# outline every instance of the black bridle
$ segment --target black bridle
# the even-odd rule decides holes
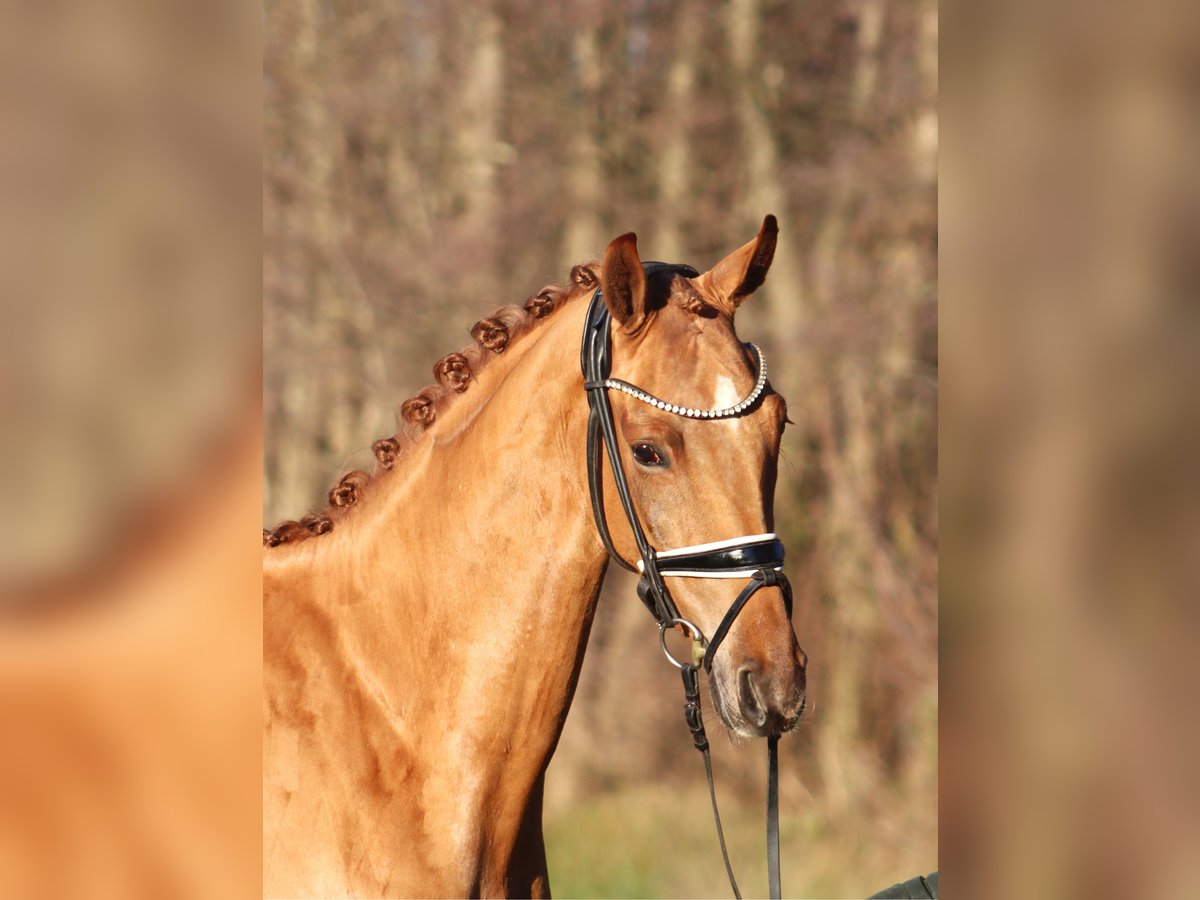
[[[731,866],[716,801],[710,752],[702,720],[698,672],[700,666],[710,673],[717,650],[740,613],[758,590],[768,587],[780,588],[790,619],[793,593],[783,572],[784,546],[774,534],[753,535],[660,552],[651,545],[637,515],[621,458],[613,415],[607,391],[615,388],[653,405],[692,418],[722,418],[738,415],[756,406],[766,382],[765,361],[755,348],[759,364],[755,391],[742,402],[728,409],[704,411],[670,405],[637,387],[610,377],[612,365],[611,316],[598,287],[592,298],[585,321],[581,357],[584,386],[589,405],[587,467],[593,511],[599,534],[611,557],[622,567],[641,574],[637,593],[658,622],[662,648],[669,661],[681,671],[685,696],[685,716],[696,747],[703,755],[717,831],[728,876],[735,896],[741,897]],[[666,577],[741,578],[749,579],[709,639],[692,623],[682,617],[665,582]],[[602,453],[607,456],[619,497],[641,558],[634,566],[617,554],[606,520],[601,485]],[[778,734],[768,736],[768,787],[767,820],[768,872],[771,899],[780,898],[778,810]],[[691,633],[692,659],[680,663],[665,647],[666,630],[678,626]],[[699,273],[691,266],[653,262],[643,264],[647,277],[663,271],[695,278]]]

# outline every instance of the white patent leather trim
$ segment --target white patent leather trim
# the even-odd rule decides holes
[[[663,578],[678,577],[709,578],[709,579],[734,578],[744,579],[753,575],[756,571],[760,571],[764,567],[745,568],[747,569],[706,571],[695,570],[663,571],[659,573]],[[784,565],[770,567],[776,571],[782,571]]]
[[[733,547],[777,540],[777,533],[762,533],[764,534],[749,535],[677,548],[671,550],[656,552],[656,559],[669,559],[692,554],[727,549]],[[676,576],[693,577],[744,577],[739,570],[732,570],[727,574],[700,573],[686,575],[682,572],[663,573]],[[639,571],[644,571],[644,562],[640,560],[636,564]],[[754,567],[744,571],[752,572],[762,567]],[[778,565],[775,569],[782,569]]]

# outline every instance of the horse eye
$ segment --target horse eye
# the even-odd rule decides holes
[[[666,461],[652,444],[642,442],[633,445],[632,450],[635,459],[640,465],[648,467],[662,466],[666,465]]]

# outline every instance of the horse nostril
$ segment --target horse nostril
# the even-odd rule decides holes
[[[739,703],[743,715],[749,723],[755,726],[761,726],[766,722],[767,714],[759,696],[754,680],[754,669],[750,667],[744,667],[739,670],[737,678]]]

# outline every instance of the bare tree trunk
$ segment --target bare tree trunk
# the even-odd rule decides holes
[[[573,111],[574,126],[567,175],[567,189],[571,202],[563,239],[564,257],[573,262],[595,258],[602,249],[604,239],[601,214],[603,171],[599,142],[600,138],[596,110],[602,82],[602,70],[596,32],[593,24],[589,23],[579,28],[574,38],[573,51],[576,72],[585,101]]]
[[[830,572],[831,591],[836,599],[831,615],[826,650],[836,662],[827,668],[825,719],[816,744],[830,813],[843,816],[862,799],[862,790],[875,784],[877,773],[870,771],[862,738],[862,679],[868,668],[867,647],[876,624],[869,568],[863,543],[873,529],[861,520],[864,507],[875,491],[870,428],[873,418],[866,408],[868,385],[859,360],[824,360],[820,444],[829,493],[824,532],[840,558]],[[842,155],[835,146],[831,161],[828,207],[812,249],[816,307],[827,316],[834,315],[847,232],[857,191],[851,168],[841,164]],[[882,23],[882,0],[865,0],[859,23],[849,113],[852,125],[865,127],[877,81],[877,51]],[[828,372],[829,365],[837,365],[836,373]]]
[[[923,101],[917,115],[913,138],[914,168],[920,183],[932,186],[936,184],[938,153],[938,120],[936,99],[938,94],[938,9],[935,0],[925,0],[919,5],[917,13],[919,32],[916,61],[921,78]]]
[[[851,102],[851,116],[859,122],[865,118],[876,90],[879,66],[879,47],[884,27],[885,0],[862,0],[858,16],[858,43]]]
[[[823,528],[839,559],[828,575],[834,598],[826,650],[838,662],[830,666],[823,726],[818,739],[818,752],[831,811],[840,814],[865,802],[864,789],[881,782],[883,763],[877,743],[866,732],[865,712],[875,706],[864,692],[879,647],[896,638],[894,621],[915,620],[917,574],[903,559],[897,561],[897,537],[911,532],[908,509],[892,511],[881,479],[906,439],[902,429],[913,426],[910,393],[914,378],[922,303],[927,303],[929,278],[921,252],[905,228],[889,229],[885,240],[878,240],[872,261],[878,272],[865,282],[868,292],[886,287],[886,296],[868,296],[860,313],[868,315],[875,335],[870,353],[823,360],[822,456],[829,487],[829,507]],[[851,80],[850,115],[855,131],[871,135],[887,154],[912,167],[915,184],[929,183],[936,171],[936,115],[931,105],[912,110],[912,132],[883,130],[879,105],[883,47],[889,46],[887,8],[883,0],[865,0],[860,9],[857,52]],[[873,198],[865,197],[856,166],[836,151],[832,161],[828,207],[812,252],[816,305],[836,320],[840,298],[855,285],[846,268],[857,210]],[[915,702],[889,714],[900,720],[920,712]],[[915,651],[936,657],[936,640],[932,646],[915,646]],[[928,53],[937,39],[927,40],[919,50]]]
[[[318,459],[308,448],[327,442],[337,446],[336,435],[345,431],[347,424],[329,393],[337,391],[332,381],[346,377],[335,360],[327,358],[326,351],[336,354],[340,336],[336,327],[337,311],[325,262],[329,246],[337,239],[335,218],[327,196],[327,185],[333,168],[334,140],[320,93],[306,87],[298,92],[292,108],[294,138],[292,144],[298,163],[297,191],[286,217],[293,227],[299,226],[312,236],[315,253],[309,258],[297,261],[311,286],[305,295],[313,304],[313,314],[285,317],[290,333],[286,342],[296,361],[283,396],[283,415],[294,438],[280,448],[278,507],[298,511],[315,504],[314,489],[321,476],[316,470]],[[320,13],[318,0],[300,0],[293,8],[292,39],[286,61],[288,80],[298,85],[320,84],[318,18]]]
[[[787,199],[781,185],[776,140],[768,119],[757,98],[756,85],[762,84],[762,69],[760,31],[760,12],[758,0],[732,0],[726,12],[731,54],[737,87],[735,104],[741,135],[741,151],[747,168],[749,197],[746,204],[758,217],[770,213],[778,214],[782,223],[779,245],[770,274],[767,312],[775,339],[785,346],[794,344],[800,337],[805,318],[806,296],[795,239],[789,237]],[[785,395],[801,384],[798,369],[772,373],[772,380]]]
[[[495,219],[498,202],[496,187],[497,154],[500,143],[499,120],[503,90],[503,60],[500,18],[490,6],[481,4],[469,11],[470,21],[461,44],[469,54],[462,82],[455,119],[457,126],[452,133],[457,166],[456,181],[466,225],[480,235],[488,234]]]
[[[666,260],[684,260],[690,250],[684,244],[679,224],[685,219],[681,212],[689,207],[689,190],[692,180],[690,143],[693,137],[687,125],[694,98],[696,48],[699,44],[702,18],[689,0],[682,0],[677,13],[672,60],[667,78],[666,97],[662,116],[665,126],[662,131],[664,138],[658,159],[659,217],[654,244],[656,253]]]

